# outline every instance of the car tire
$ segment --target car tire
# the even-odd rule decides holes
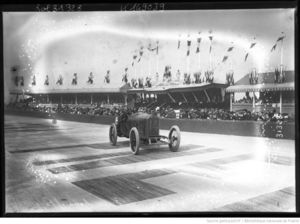
[[[115,124],[113,123],[110,127],[109,131],[109,135],[110,143],[114,146],[116,145],[117,141],[117,129]]]
[[[178,126],[176,125],[175,125],[171,127],[169,133],[169,149],[173,152],[175,152],[179,150],[179,149],[181,138],[180,130]]]
[[[134,155],[138,155],[139,154],[140,140],[138,131],[136,127],[133,127],[130,132],[129,136],[130,140],[130,147],[132,151],[132,152]]]

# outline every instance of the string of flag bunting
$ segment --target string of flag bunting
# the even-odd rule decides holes
[[[147,47],[141,46],[135,51],[132,57],[132,61],[131,66],[134,67],[136,63],[139,63],[143,57],[145,53],[144,49],[147,49],[149,53],[154,52],[158,55],[159,53],[159,41],[156,41],[156,46],[150,42]],[[212,30],[209,30],[208,33],[209,33],[208,37],[209,43],[209,53],[210,59],[209,63],[211,68],[211,55],[213,48],[213,42],[214,38]],[[271,53],[275,51],[279,43],[282,45],[285,38],[286,37],[284,32],[283,31],[279,37],[276,40],[270,51]],[[246,53],[244,59],[245,63],[248,59],[252,49],[258,45],[257,41],[255,37],[254,37]],[[201,32],[198,32],[197,36],[194,40],[196,44],[195,54],[200,54],[200,48],[202,40],[202,37],[200,36]],[[236,47],[232,45],[227,48],[221,62],[224,63],[229,59],[231,53]],[[192,39],[188,33],[187,40],[187,48],[186,55],[188,58],[191,54]],[[17,75],[14,81],[16,85],[23,84],[24,86],[24,78]],[[177,45],[177,50],[181,49],[182,35],[183,34],[179,34]],[[57,85],[63,85],[63,78],[60,74],[56,82]],[[108,69],[105,78],[105,82],[108,83],[110,82],[110,77],[109,79],[110,72]],[[75,73],[72,81],[72,85],[77,85],[77,74]],[[35,76],[32,76],[31,86],[35,86],[37,82]],[[49,85],[49,78],[47,74],[43,85]],[[89,78],[88,76],[88,82],[89,84],[93,83],[93,77],[91,73]],[[115,64],[119,61],[117,59],[113,59],[113,64]],[[16,72],[17,67],[12,68],[12,72]],[[125,68],[126,77],[127,77],[128,67]]]

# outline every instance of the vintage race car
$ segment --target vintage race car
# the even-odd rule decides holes
[[[158,143],[160,142],[168,144],[171,151],[175,152],[179,150],[181,136],[179,127],[175,125],[171,127],[169,133],[168,137],[159,134],[159,117],[155,114],[150,114],[139,112],[128,116],[125,113],[115,119],[115,123],[110,126],[109,133],[109,138],[112,145],[116,145],[117,141],[117,137],[125,137],[130,139],[130,146],[133,154],[138,154],[139,152],[140,145],[146,145]]]

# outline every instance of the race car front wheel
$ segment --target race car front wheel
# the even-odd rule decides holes
[[[180,132],[180,130],[178,126],[174,125],[175,126],[172,126],[169,132],[169,149],[174,152],[178,151],[180,144],[181,137]]]
[[[109,131],[109,135],[110,143],[114,146],[116,145],[117,141],[117,129],[115,124],[113,123],[110,127]]]
[[[140,142],[139,135],[138,131],[136,127],[133,127],[131,130],[129,135],[130,139],[130,146],[133,154],[137,155],[139,152]]]

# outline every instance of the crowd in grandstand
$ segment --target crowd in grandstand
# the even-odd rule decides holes
[[[156,113],[163,118],[192,119],[219,120],[242,120],[265,121],[275,121],[280,120],[289,121],[294,120],[287,114],[282,114],[278,113],[274,110],[261,112],[251,112],[245,109],[238,111],[229,111],[223,108],[211,107],[215,105],[209,105],[203,104],[198,106],[185,103],[170,103],[154,107],[147,107],[144,105],[130,109],[124,106],[114,106],[108,107],[101,104],[83,105],[59,104],[55,106],[51,107],[49,105],[26,103],[12,103],[8,105],[8,107],[28,111],[38,111],[48,113],[61,113],[79,115],[83,115],[98,116],[102,115],[111,116],[119,116],[124,113],[130,114],[135,112]]]

